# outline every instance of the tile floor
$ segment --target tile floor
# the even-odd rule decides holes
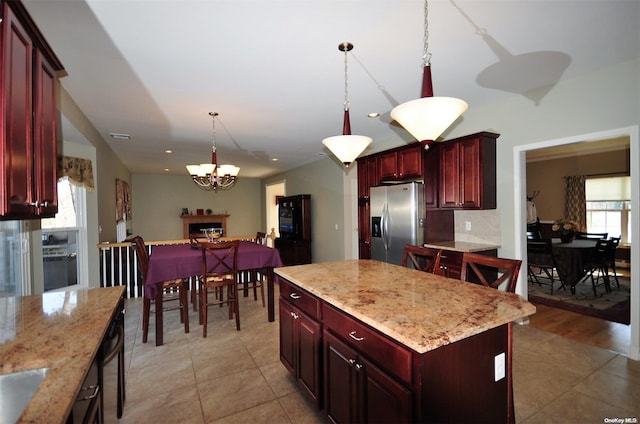
[[[147,344],[141,342],[141,299],[127,299],[126,330],[127,399],[121,423],[323,423],[324,419],[303,396],[279,361],[278,323],[267,323],[265,307],[251,298],[243,298],[241,302],[241,332],[236,332],[234,321],[229,321],[219,308],[210,308],[210,312],[207,338],[203,339],[196,312],[190,315],[191,333],[185,335],[176,310],[165,313],[165,345],[156,348],[152,329]],[[515,325],[514,330],[514,391],[517,423],[604,423],[606,418],[632,418],[640,421],[640,363],[610,351],[584,344],[524,325]],[[115,412],[106,406],[106,423],[116,422]]]

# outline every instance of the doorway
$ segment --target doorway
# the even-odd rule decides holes
[[[275,237],[279,237],[278,230],[278,203],[277,199],[280,197],[285,196],[286,184],[286,180],[265,185],[265,206],[266,228],[267,235],[275,231]]]
[[[587,141],[605,140],[621,137],[628,137],[630,141],[630,174],[632,183],[631,200],[631,211],[639,211],[640,197],[639,191],[640,183],[640,149],[639,126],[623,128],[540,142],[514,147],[514,165],[515,181],[519,181],[519,184],[515,184],[514,205],[516,252],[523,260],[522,269],[527,269],[526,258],[526,239],[525,235],[526,221],[526,203],[521,199],[526,199],[526,152],[552,147],[574,144]],[[631,339],[628,357],[635,360],[640,360],[640,281],[638,273],[633,270],[639,263],[638,247],[640,242],[638,231],[632,233],[630,254],[631,260],[631,300],[630,327]],[[527,298],[527,289],[525,283],[519,287],[518,292],[522,297]],[[525,273],[523,278],[527,278]]]

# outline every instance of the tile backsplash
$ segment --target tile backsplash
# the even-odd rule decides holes
[[[501,245],[500,214],[496,208],[491,210],[458,210],[454,211],[454,224],[455,240],[459,241],[477,243]],[[467,230],[468,226],[470,226],[470,230]]]

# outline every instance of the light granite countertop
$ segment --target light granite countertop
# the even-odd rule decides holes
[[[536,307],[516,294],[504,292],[478,285],[374,260],[348,260],[277,268],[275,273],[341,310],[367,324],[418,353],[424,353],[535,313]]]
[[[444,242],[426,243],[425,242],[424,247],[449,250],[453,251],[464,252],[477,252],[496,249],[502,247],[498,245],[457,241],[442,241]]]
[[[23,413],[19,423],[65,423],[72,408],[81,384],[100,346],[119,301],[124,292],[124,287],[82,289],[29,296],[0,298],[0,374],[10,373],[45,367],[51,368]]]

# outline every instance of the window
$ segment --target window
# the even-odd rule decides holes
[[[622,177],[612,177],[588,178],[585,183],[586,196],[587,232],[606,232],[613,237],[621,236],[621,243],[629,243],[631,236],[631,228],[630,176],[624,176]]]

